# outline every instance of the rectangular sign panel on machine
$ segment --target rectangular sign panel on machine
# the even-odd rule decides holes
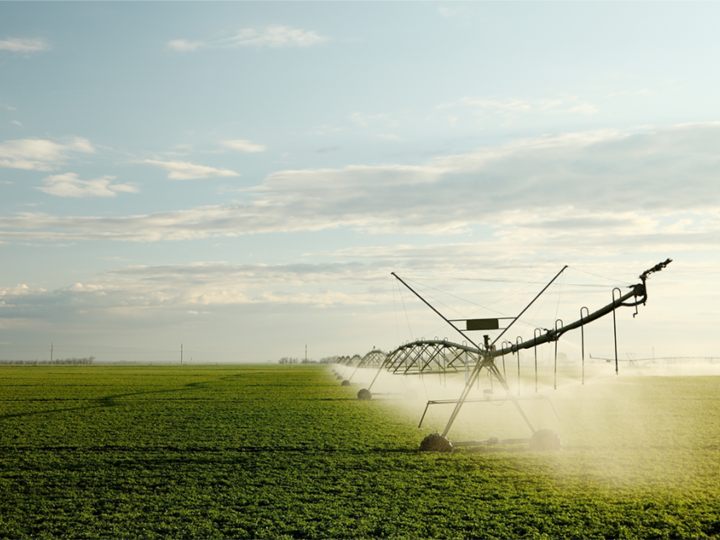
[[[466,322],[466,331],[481,330],[495,330],[499,329],[499,319],[495,318],[496,319],[468,319]]]

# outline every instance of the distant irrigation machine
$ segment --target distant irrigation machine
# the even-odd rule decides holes
[[[529,443],[530,450],[559,450],[562,444],[559,435],[550,429],[535,429],[519,402],[524,400],[548,398],[540,395],[520,396],[520,365],[519,350],[534,349],[535,379],[535,392],[538,386],[537,346],[548,343],[555,343],[555,353],[553,386],[557,389],[557,344],[560,337],[572,330],[581,329],[582,383],[585,378],[584,326],[612,313],[615,356],[615,372],[619,373],[617,352],[616,309],[623,307],[636,308],[633,317],[637,314],[637,307],[647,301],[647,281],[650,275],[665,268],[673,259],[667,259],[642,273],[639,277],[640,282],[629,287],[629,292],[624,293],[617,287],[612,290],[612,302],[593,312],[585,307],[581,307],[578,319],[567,325],[557,318],[553,329],[535,329],[533,338],[524,341],[519,337],[514,343],[506,340],[496,345],[506,333],[568,267],[563,267],[516,317],[490,319],[448,319],[396,274],[391,274],[466,340],[462,345],[445,339],[417,340],[401,345],[389,353],[374,349],[364,356],[340,357],[336,363],[355,368],[348,380],[338,373],[337,378],[347,387],[359,368],[378,368],[370,385],[358,391],[358,400],[370,400],[373,396],[371,390],[381,372],[404,375],[465,373],[465,384],[459,398],[450,400],[431,400],[427,402],[418,427],[421,427],[429,408],[434,405],[451,404],[455,405],[443,432],[430,434],[421,441],[420,450],[446,452],[460,446],[491,446],[499,444]],[[447,436],[463,405],[469,401],[511,401],[531,432],[530,438],[504,439],[494,437],[484,440],[451,442]],[[483,369],[487,371],[491,381],[496,381],[506,394],[497,398],[491,393],[479,398],[468,398]],[[518,386],[517,395],[513,394],[505,374],[504,359],[508,354],[517,354]],[[502,330],[492,342],[489,335],[484,335],[482,346],[475,343],[465,332]],[[496,365],[497,359],[503,359],[503,370]],[[465,329],[459,328],[458,323],[465,323]]]

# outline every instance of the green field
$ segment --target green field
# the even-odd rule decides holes
[[[521,537],[580,538],[689,538],[720,537],[720,377],[622,377],[605,383],[571,388],[553,395],[566,448],[557,453],[533,453],[522,447],[466,448],[447,454],[417,452],[420,440],[450,412],[436,411],[427,428],[416,429],[418,403],[401,410],[392,399],[355,400],[358,387],[341,387],[326,366],[256,366],[223,367],[91,366],[9,366],[0,368],[0,538],[508,538]],[[475,430],[481,439],[487,426],[503,429],[501,409],[468,408],[458,434]]]

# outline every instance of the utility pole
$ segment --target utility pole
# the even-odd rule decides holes
[[[50,359],[50,363],[52,366],[53,360],[53,353],[54,343],[51,343]]]
[[[183,345],[181,342],[181,354],[180,359],[181,367],[183,364]]]
[[[308,361],[307,358],[307,343],[305,346],[305,363],[306,365]]]

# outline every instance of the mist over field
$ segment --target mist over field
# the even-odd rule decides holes
[[[563,451],[568,457],[555,463],[552,473],[563,486],[578,481],[578,475],[585,482],[596,482],[610,489],[639,489],[649,486],[698,482],[707,487],[718,478],[718,469],[706,452],[717,448],[717,410],[709,401],[716,391],[720,367],[719,363],[685,362],[681,365],[649,365],[629,368],[624,365],[620,376],[615,375],[613,367],[595,362],[586,367],[584,385],[578,366],[564,366],[559,369],[557,388],[553,388],[552,365],[540,365],[537,394],[532,369],[525,365],[526,374],[520,379],[520,391],[515,373],[508,371],[508,394],[487,376],[482,376],[447,434],[451,442],[518,439],[528,440],[532,433],[512,403],[514,397],[535,429],[551,429],[561,435]],[[419,439],[431,433],[443,433],[453,408],[465,384],[464,374],[411,376],[393,375],[384,373],[373,384],[373,400],[378,400],[408,422],[424,420],[417,430]],[[524,444],[513,444],[512,445],[456,447],[454,451],[507,456],[526,451]],[[353,388],[367,387],[377,370],[360,368],[352,377]],[[441,403],[427,405],[430,400]],[[493,394],[483,393],[493,388]]]

